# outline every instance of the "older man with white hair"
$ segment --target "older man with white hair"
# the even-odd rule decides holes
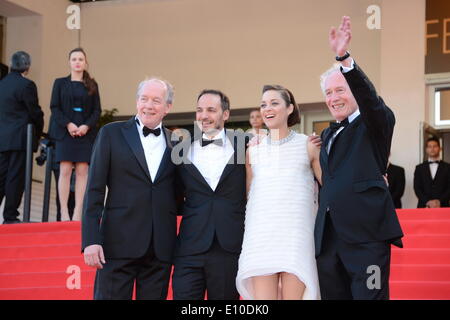
[[[101,129],[95,143],[90,167],[82,220],[82,245],[86,265],[97,268],[94,292],[94,299],[131,299],[133,294],[133,286],[136,281],[136,299],[166,299],[176,237],[175,167],[171,160],[172,143],[171,132],[162,125],[162,121],[171,108],[173,100],[173,88],[168,82],[153,78],[142,82],[139,86],[137,96],[137,114],[127,121],[108,124]],[[105,200],[106,187],[108,192]]]
[[[381,98],[370,81],[349,55],[348,49],[351,37],[350,18],[344,16],[339,29],[332,28],[329,37],[330,46],[341,66],[331,69],[322,76],[322,87],[328,108],[336,121],[322,133],[323,142],[320,158],[323,184],[320,193],[320,204],[315,225],[315,243],[320,287],[322,299],[389,299],[390,247],[392,243],[401,246],[402,232],[388,188],[384,179],[386,173],[395,121],[394,115]]]

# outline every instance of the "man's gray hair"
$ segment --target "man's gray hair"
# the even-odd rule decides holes
[[[28,71],[31,65],[31,59],[30,55],[26,52],[22,51],[17,51],[19,52],[14,53],[11,58],[11,71],[16,72],[22,73]]]
[[[168,81],[157,78],[156,77],[152,77],[141,82],[140,83],[138,87],[137,94],[137,98],[139,98],[142,90],[146,84],[153,82],[157,82],[162,84],[165,86],[166,90],[166,95],[165,99],[167,104],[173,104],[174,96],[174,91],[173,87]]]
[[[335,63],[335,64],[320,76],[320,83],[323,94],[325,95],[326,88],[325,87],[326,79],[327,81],[328,77],[337,72],[341,72],[341,66],[339,63]]]

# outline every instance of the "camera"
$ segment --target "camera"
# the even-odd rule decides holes
[[[49,139],[47,137],[40,140],[39,153],[39,154],[35,159],[37,165],[42,166],[44,165],[47,159],[48,147],[53,146],[53,142]]]

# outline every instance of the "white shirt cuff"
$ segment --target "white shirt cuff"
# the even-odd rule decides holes
[[[346,67],[341,64],[343,74],[344,73],[346,73],[354,69],[354,61],[352,57],[351,60],[351,65],[350,67]]]

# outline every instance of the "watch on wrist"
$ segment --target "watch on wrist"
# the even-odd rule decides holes
[[[342,56],[336,56],[335,59],[340,62],[343,61],[349,57],[350,57],[350,53],[347,51],[346,50],[346,54]]]

